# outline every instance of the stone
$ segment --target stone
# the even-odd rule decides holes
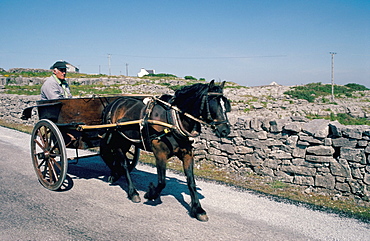
[[[364,150],[365,153],[370,153],[370,144],[368,144],[368,145]]]
[[[277,177],[277,179],[282,181],[285,182],[289,183],[293,183],[294,177],[294,176],[289,175],[284,172],[278,170],[274,172],[276,177]]]
[[[269,155],[268,154],[269,158],[276,159],[292,159],[292,155],[289,153],[279,150],[277,151],[272,151]]]
[[[334,158],[329,156],[322,156],[310,155],[306,155],[306,160],[311,162],[322,163],[328,163],[332,162]]]
[[[346,137],[348,137],[354,139],[360,139],[358,140],[362,139],[362,130],[361,130],[358,128],[350,128],[346,127],[342,129],[342,135]]]
[[[342,130],[345,126],[341,124],[337,121],[333,121],[329,123],[329,127],[330,131],[331,132],[333,137],[342,137]]]
[[[357,147],[367,147],[368,143],[368,141],[364,140],[359,140],[357,145],[359,146]]]
[[[299,136],[299,140],[302,141],[303,141],[307,142],[311,144],[316,144],[314,145],[319,144],[319,145],[323,144],[323,141],[320,140],[311,136],[304,135],[300,134]]]
[[[334,149],[332,147],[328,146],[310,146],[306,148],[306,152],[309,154],[312,154],[320,156],[332,156],[334,152]]]
[[[225,165],[229,163],[229,159],[225,156],[211,155],[207,155],[207,157],[208,159],[213,161],[217,163]]]
[[[324,138],[328,137],[329,133],[329,125],[330,121],[329,120],[321,119],[316,119],[302,125],[302,131],[312,136],[319,138]]]
[[[365,173],[364,175],[364,179],[363,179],[365,184],[370,185],[370,173]]]
[[[332,139],[332,143],[333,147],[355,147],[357,144],[357,140],[350,140],[346,138],[335,138],[337,139]]]
[[[246,154],[253,153],[254,151],[254,149],[249,147],[243,146],[236,146],[235,149],[235,153],[240,154]]]
[[[322,174],[324,175],[319,174],[315,176],[315,186],[319,187],[323,187],[329,189],[334,189],[335,185],[335,177],[328,173]]]
[[[351,176],[351,171],[347,161],[344,159],[339,159],[339,161],[338,161],[335,159],[333,159],[330,163],[330,170],[331,172],[334,176],[349,177]]]
[[[239,130],[239,136],[243,137],[245,139],[258,139],[258,136],[256,131],[252,130]]]
[[[337,182],[335,185],[335,189],[336,189],[343,192],[349,192],[351,191],[350,187],[348,183],[341,183]]]
[[[313,177],[305,176],[295,176],[294,179],[293,183],[304,186],[310,186],[314,185],[314,179]]]
[[[296,158],[305,158],[306,152],[306,146],[298,145],[293,149],[293,151],[292,156]]]
[[[246,154],[244,157],[243,162],[247,163],[252,166],[261,166],[263,162],[263,160],[259,158],[258,159],[255,155],[251,154]]]
[[[300,175],[309,176],[314,176],[316,172],[316,169],[314,168],[309,168],[302,166],[287,165],[285,166],[281,166],[280,170],[287,173],[291,173]]]
[[[306,117],[300,116],[292,116],[290,117],[292,121],[297,122],[308,122],[308,119]]]
[[[294,122],[292,123],[290,123],[284,126],[283,129],[289,131],[296,133],[300,132],[302,128],[302,124],[298,122],[299,123]]]
[[[366,164],[366,157],[364,151],[365,150],[348,147],[341,147],[340,150],[340,157],[350,161],[358,162],[362,164]]]
[[[282,132],[283,128],[288,121],[289,120],[284,119],[281,119],[277,120],[273,120],[269,122],[270,124],[270,131],[274,133],[277,133]]]
[[[285,144],[290,146],[294,146],[296,145],[298,140],[298,136],[296,135],[292,135],[288,137],[285,143]]]
[[[332,139],[330,138],[325,138],[324,141],[324,145],[327,146],[332,146]]]

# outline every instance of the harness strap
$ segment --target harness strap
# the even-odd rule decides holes
[[[211,126],[212,125],[208,123],[185,112],[184,112],[177,107],[172,105],[171,104],[160,99],[156,97],[153,97],[155,100],[167,106],[184,115],[189,118],[198,122],[207,126]]]

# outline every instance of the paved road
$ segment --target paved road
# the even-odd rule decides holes
[[[168,184],[161,198],[162,203],[148,203],[144,201],[136,205],[128,200],[125,190],[126,186],[123,178],[118,185],[111,186],[107,181],[108,170],[99,157],[82,159],[78,164],[69,166],[69,175],[70,189],[60,192],[53,192],[42,187],[38,182],[31,163],[29,147],[30,135],[0,127],[0,240],[363,240],[370,240],[370,225],[352,219],[342,218],[336,215],[310,210],[304,207],[275,201],[247,192],[207,182],[197,181],[203,207],[208,213],[210,220],[204,224],[190,217],[187,212],[190,199],[184,177],[168,172]],[[140,164],[132,174],[142,199],[149,182],[156,180],[155,169]]]

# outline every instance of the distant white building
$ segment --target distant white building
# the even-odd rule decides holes
[[[274,81],[272,82],[268,85],[279,86],[279,84]]]
[[[146,75],[153,74],[155,74],[155,70],[147,70],[143,68],[142,67],[140,71],[137,75],[138,77],[142,77]]]
[[[78,73],[79,73],[79,68],[78,68],[75,66],[74,66],[71,64],[67,62],[66,64],[67,68],[67,72]]]

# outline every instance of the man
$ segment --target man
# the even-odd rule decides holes
[[[65,61],[58,61],[53,64],[50,69],[52,69],[53,73],[52,76],[48,77],[41,88],[41,100],[56,99],[68,98],[72,98],[72,97],[69,86],[65,79],[66,75],[67,66]]]

